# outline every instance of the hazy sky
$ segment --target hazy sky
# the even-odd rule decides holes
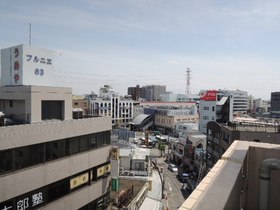
[[[270,91],[280,91],[280,0],[274,0],[146,0],[64,0],[60,1],[48,0],[0,0],[0,49],[23,43],[28,43],[29,31],[29,22],[32,22],[32,45],[54,50],[56,55],[55,67],[56,71],[56,83],[60,86],[70,86],[76,94],[88,93],[91,91],[98,92],[99,88],[105,84],[111,84],[114,90],[126,95],[128,86],[155,84],[166,85],[168,90],[177,93],[184,93],[186,88],[185,68],[190,68],[192,72],[191,85],[191,93],[198,93],[200,89],[216,89],[220,88],[244,90],[253,95],[265,99],[270,99]]]

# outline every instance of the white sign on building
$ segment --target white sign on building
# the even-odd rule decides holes
[[[49,86],[53,85],[54,78],[53,55],[53,51],[48,50],[28,45],[24,44],[4,49],[1,50],[1,86],[28,85]]]

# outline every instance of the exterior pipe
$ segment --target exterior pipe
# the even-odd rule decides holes
[[[270,158],[268,159],[263,160],[260,166],[259,171],[259,210],[269,210],[269,192],[270,186],[271,170],[280,170],[280,159]]]

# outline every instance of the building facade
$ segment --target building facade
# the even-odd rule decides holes
[[[199,117],[197,113],[197,108],[198,107],[194,106],[190,108],[179,109],[165,108],[160,108],[155,111],[155,118],[154,125],[157,127],[166,129],[164,130],[166,131],[170,131],[175,132],[176,130],[176,124],[179,123],[184,123],[191,122],[193,123],[198,122]]]
[[[128,87],[128,95],[131,95],[132,99],[136,101],[138,101],[138,99],[143,97],[143,88],[142,88],[138,85],[135,86],[137,87]]]
[[[271,106],[270,117],[273,118],[280,118],[280,92],[272,92],[271,95]]]
[[[215,90],[211,90],[204,92],[200,99],[199,110],[199,131],[204,134],[206,134],[207,130],[207,123],[211,121],[215,121],[224,123],[232,120],[233,116],[233,101],[231,95],[229,96],[224,96],[223,94],[219,94],[219,92]]]
[[[110,171],[111,167],[109,156],[111,145],[110,135],[111,129],[111,117],[72,120],[72,88],[51,87],[45,86],[51,77],[46,75],[50,69],[45,66],[52,61],[48,54],[43,54],[44,50],[28,46],[21,47],[17,46],[5,50],[1,57],[2,65],[2,75],[8,80],[1,84],[7,85],[0,88],[0,111],[20,125],[0,126],[0,138],[1,142],[0,149],[0,209],[14,209],[18,210],[39,209],[88,209],[107,208],[110,199],[109,194]],[[7,52],[15,58],[7,60]],[[8,78],[8,73],[14,76]]]
[[[166,86],[164,85],[147,85],[142,87],[143,91],[143,97],[148,101],[161,101],[161,94],[164,94],[166,91]]]
[[[132,121],[133,117],[133,102],[134,101],[129,98],[121,97],[116,93],[112,91],[109,91],[104,85],[104,88],[101,88],[100,93],[100,97],[98,98],[90,99],[89,104],[89,112],[91,115],[98,116],[110,116],[112,119],[112,125],[118,127],[122,126],[126,126]]]
[[[243,122],[239,123],[231,122],[227,124],[222,124],[215,122],[209,122],[207,125],[207,155],[208,159],[207,160],[207,165],[210,169],[222,156],[232,143],[233,141],[238,139],[248,141],[260,142],[267,143],[280,144],[280,130],[278,125],[270,124],[266,123],[252,122]]]

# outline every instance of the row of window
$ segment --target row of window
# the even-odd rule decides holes
[[[110,131],[101,132],[87,135],[80,136],[59,140],[38,144],[37,144],[0,151],[0,175],[5,173],[22,169],[28,167],[43,163],[61,158],[82,152],[102,147],[102,146],[111,144],[110,137]]]
[[[205,106],[204,105],[203,110],[209,110],[209,107]],[[213,105],[212,107],[212,111],[214,112],[215,111],[215,107]]]
[[[99,179],[106,177],[110,174],[111,167],[109,162],[105,163],[90,169],[74,175],[66,178],[62,180],[50,184],[40,188],[0,203],[0,209],[21,210],[26,210],[37,209],[43,206],[71,193],[76,190],[89,185],[93,182],[97,181]]]

